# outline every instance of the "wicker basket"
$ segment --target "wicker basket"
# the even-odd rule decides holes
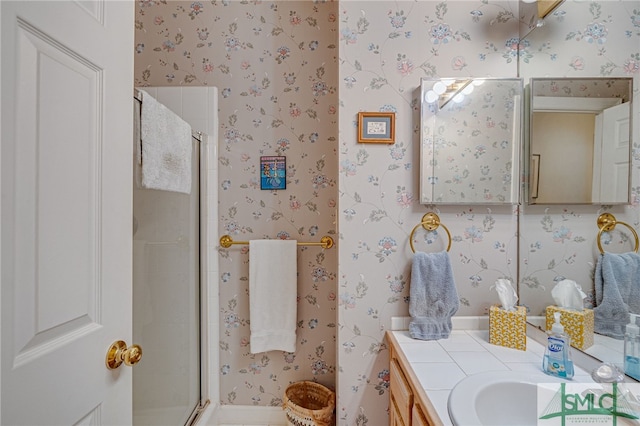
[[[333,422],[335,403],[335,393],[323,385],[309,381],[303,381],[294,383],[287,387],[284,396],[283,408],[286,414],[288,425],[299,426],[330,426],[334,424]]]

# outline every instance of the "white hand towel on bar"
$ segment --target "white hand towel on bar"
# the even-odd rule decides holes
[[[143,90],[139,90],[142,102],[140,123],[141,151],[141,186],[145,188],[172,191],[190,194],[191,190],[192,135],[191,126],[180,117]]]
[[[287,352],[296,352],[297,289],[297,242],[293,240],[250,240],[249,245],[249,267],[250,271],[249,282],[250,316],[250,352],[255,354],[272,350],[281,350]]]

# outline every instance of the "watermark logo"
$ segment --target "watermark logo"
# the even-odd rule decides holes
[[[640,416],[640,383],[615,383],[609,384],[565,382],[561,383],[546,383],[538,384],[537,392],[538,400],[538,426],[593,425],[609,425],[613,426],[639,424]]]

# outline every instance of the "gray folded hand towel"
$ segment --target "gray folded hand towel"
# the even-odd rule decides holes
[[[438,253],[415,252],[413,259],[410,286],[409,313],[411,317],[409,328],[409,333],[412,338],[423,340],[435,340],[449,337],[452,327],[451,318],[458,310],[459,302],[449,257],[446,251]]]
[[[640,256],[636,253],[621,253],[621,254],[605,252],[599,256],[596,266],[595,277],[595,305],[594,309],[595,323],[595,332],[617,339],[623,339],[626,325],[629,321],[629,313],[640,314]]]

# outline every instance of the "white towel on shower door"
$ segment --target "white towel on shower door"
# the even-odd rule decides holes
[[[138,90],[142,99],[140,124],[141,154],[141,187],[146,188],[178,192],[190,194],[191,190],[192,135],[191,126],[171,110],[143,90]]]
[[[281,350],[287,352],[296,352],[297,289],[297,242],[293,240],[251,240],[249,244],[249,266],[250,272],[249,281],[250,317],[250,352],[254,354],[274,350]]]

